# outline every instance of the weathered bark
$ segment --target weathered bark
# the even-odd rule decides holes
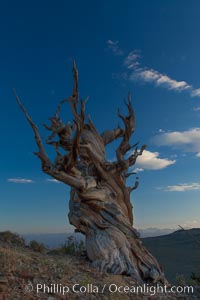
[[[119,127],[99,134],[89,117],[86,123],[85,116],[85,101],[81,100],[79,112],[78,74],[75,63],[73,65],[74,85],[72,96],[60,102],[54,116],[50,118],[51,126],[44,124],[45,128],[51,132],[45,143],[54,146],[56,153],[56,158],[54,162],[51,162],[44,148],[37,128],[30,117],[15,93],[18,104],[24,113],[35,134],[35,139],[39,150],[36,154],[41,161],[43,171],[54,178],[71,186],[70,202],[69,207],[69,217],[70,223],[74,225],[77,231],[82,232],[86,237],[86,244],[87,254],[93,265],[101,271],[110,272],[116,274],[127,274],[133,276],[138,283],[149,282],[166,282],[164,275],[156,259],[146,250],[138,236],[137,232],[133,227],[133,218],[132,207],[130,197],[131,192],[138,187],[138,179],[132,187],[127,186],[126,179],[133,174],[128,172],[130,167],[134,165],[138,156],[142,155],[145,145],[138,150],[138,143],[133,146],[130,145],[130,139],[135,129],[135,118],[129,94],[127,103],[125,100],[128,111],[128,116],[124,117],[118,110],[118,116],[123,120],[124,128]],[[118,138],[122,139],[120,144],[116,151],[116,161],[112,162],[106,161],[105,150],[105,146]],[[73,116],[73,124],[68,123],[64,124],[60,118],[59,114],[61,107],[66,102],[70,103]],[[129,157],[125,159],[125,154],[133,148],[132,153]]]

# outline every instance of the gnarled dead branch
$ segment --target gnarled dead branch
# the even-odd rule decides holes
[[[114,273],[131,275],[139,283],[150,282],[148,283],[165,282],[165,277],[157,261],[145,248],[142,244],[135,229],[133,227],[133,219],[132,206],[130,198],[131,192],[138,188],[138,177],[132,187],[127,185],[126,181],[129,176],[134,174],[130,169],[136,162],[138,156],[141,155],[146,146],[144,145],[138,150],[138,142],[131,146],[130,141],[136,127],[135,115],[132,106],[130,94],[125,102],[128,112],[128,116],[123,116],[118,109],[118,115],[124,124],[122,129],[119,125],[116,129],[104,131],[101,135],[97,130],[91,119],[85,117],[85,106],[87,99],[79,101],[78,80],[78,72],[74,61],[73,66],[74,87],[71,96],[61,101],[58,106],[53,117],[49,118],[50,125],[44,124],[44,126],[50,134],[45,143],[55,148],[56,158],[52,163],[45,150],[37,127],[32,120],[15,92],[16,100],[32,128],[35,135],[35,139],[38,149],[36,154],[41,161],[43,171],[54,178],[71,186],[69,209],[69,217],[70,223],[76,227],[76,230],[82,232],[86,237],[86,243],[87,253],[94,266],[100,270]],[[111,162],[106,159],[105,149],[106,145],[121,137],[121,141],[116,151],[116,161]],[[65,102],[70,104],[73,117],[73,122],[63,123],[59,115],[61,107]]]

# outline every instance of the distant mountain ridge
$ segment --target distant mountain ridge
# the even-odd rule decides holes
[[[84,239],[84,237],[82,234],[78,233],[70,232],[72,233],[56,233],[38,234],[22,234],[23,238],[25,239],[26,243],[28,243],[32,240],[36,240],[37,242],[42,243],[48,248],[54,248],[62,246],[67,240],[69,237],[73,235],[79,241],[82,239]]]
[[[178,230],[172,233],[165,235],[157,237],[150,237],[142,239],[143,243],[147,248],[157,259],[161,265],[164,269],[167,277],[170,281],[174,281],[176,274],[182,274],[189,278],[192,272],[193,272],[200,276],[200,228],[195,228],[187,230]]]
[[[151,237],[155,237],[163,235],[169,234],[175,231],[176,231],[176,229],[168,228],[164,228],[162,229],[154,227],[149,227],[151,228],[139,229],[138,230],[139,234],[140,232],[140,237],[142,238]]]
[[[74,235],[77,240],[84,239],[84,237],[82,234],[72,232],[68,232],[64,233],[52,233],[36,234],[38,233],[32,234],[22,234],[28,244],[31,240],[36,240],[36,241],[41,243],[42,241],[46,247],[53,248],[58,247],[64,244],[69,236]],[[175,231],[174,229],[163,229],[155,228],[151,227],[153,228],[139,229],[138,230],[141,238],[152,237],[164,235],[171,233]]]

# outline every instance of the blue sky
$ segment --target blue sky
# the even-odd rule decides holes
[[[67,221],[69,188],[63,184],[50,181],[40,168],[40,163],[33,153],[36,149],[32,132],[17,104],[12,93],[13,86],[35,122],[40,127],[41,135],[46,136],[42,124],[53,114],[59,100],[70,95],[72,86],[72,58],[76,59],[79,71],[79,85],[81,97],[91,97],[87,104],[87,113],[91,115],[99,131],[116,127],[118,123],[117,112],[118,107],[124,112],[123,98],[131,91],[138,126],[132,140],[147,144],[148,148],[135,167],[140,178],[140,187],[131,195],[134,208],[135,224],[137,228],[155,227],[166,228],[177,228],[178,224],[187,227],[200,227],[200,83],[200,1],[194,1],[133,1],[82,1],[7,1],[1,4],[0,15],[0,37],[1,41],[0,56],[1,141],[0,154],[1,159],[0,178],[1,193],[0,230],[8,229],[20,232],[64,232],[70,229]],[[114,158],[115,142],[108,150],[108,158]],[[68,121],[71,117],[70,110],[66,107],[63,113]]]

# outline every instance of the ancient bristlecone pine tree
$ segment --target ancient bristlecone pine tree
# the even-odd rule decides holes
[[[93,265],[101,271],[110,272],[116,274],[125,274],[130,275],[139,283],[147,282],[154,283],[159,282],[164,283],[165,279],[164,275],[157,261],[146,249],[142,244],[135,229],[133,227],[133,219],[132,206],[130,200],[130,194],[138,185],[138,181],[131,187],[126,185],[126,180],[133,173],[129,173],[129,168],[134,165],[138,156],[142,154],[145,146],[138,150],[137,145],[131,146],[129,142],[132,135],[135,129],[135,118],[129,94],[126,104],[128,111],[128,116],[122,116],[118,110],[118,116],[122,119],[124,126],[111,130],[105,131],[99,134],[95,126],[90,118],[86,122],[85,113],[85,105],[86,101],[81,100],[79,109],[78,73],[74,62],[73,67],[74,84],[72,96],[60,102],[54,116],[49,119],[51,122],[50,126],[44,124],[45,128],[52,134],[47,138],[46,144],[51,145],[55,148],[56,158],[54,162],[50,160],[45,150],[39,134],[38,129],[16,95],[17,102],[23,111],[35,134],[35,140],[39,150],[36,154],[41,161],[43,171],[54,178],[71,186],[69,209],[69,220],[76,228],[76,230],[84,234],[86,238],[86,244],[87,254]],[[116,150],[116,161],[111,162],[106,159],[105,150],[106,145],[121,137],[121,142]],[[73,117],[73,123],[64,124],[59,116],[61,107],[66,101],[70,104]],[[125,154],[134,147],[129,158],[125,158]]]

